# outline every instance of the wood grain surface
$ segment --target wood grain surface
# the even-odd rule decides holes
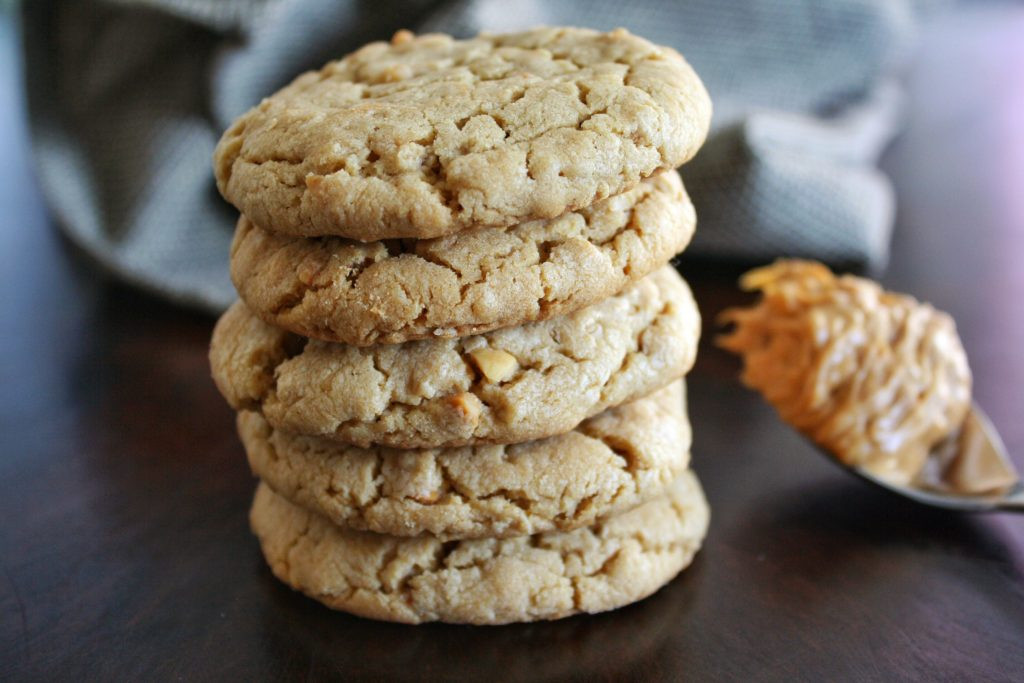
[[[651,599],[617,612],[550,623],[493,628],[380,624],[331,612],[273,581],[246,526],[253,486],[229,411],[210,380],[205,353],[213,319],[175,308],[106,280],[58,236],[29,171],[9,20],[0,24],[0,202],[0,540],[0,678],[36,680],[485,679],[498,680],[1024,680],[1024,516],[961,516],[905,503],[843,474],[782,423],[758,397],[738,385],[736,361],[710,346],[715,312],[742,299],[733,286],[738,266],[684,261],[680,268],[693,284],[707,324],[700,361],[690,380],[695,466],[714,510],[707,545],[690,569]],[[994,419],[1019,467],[1024,468],[1024,55],[1024,11],[1019,5],[971,11],[930,27],[909,73],[908,127],[886,156],[885,168],[895,181],[899,209],[892,261],[882,282],[945,308],[956,317],[976,376],[976,397]]]

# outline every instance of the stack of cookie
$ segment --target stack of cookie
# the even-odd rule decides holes
[[[270,567],[281,580],[332,607],[384,620],[492,623],[548,619],[615,608],[651,594],[688,564],[703,539],[709,514],[699,485],[688,469],[690,438],[682,378],[694,361],[700,324],[693,296],[667,261],[689,243],[695,215],[674,167],[691,158],[707,134],[711,105],[698,78],[678,54],[627,33],[547,28],[464,40],[404,32],[301,77],[235,121],[214,154],[218,187],[242,212],[231,250],[231,273],[241,298],[217,323],[210,350],[216,384],[238,413],[238,428],[253,470],[261,479],[250,518]]]

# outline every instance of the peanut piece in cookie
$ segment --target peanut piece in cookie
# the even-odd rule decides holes
[[[454,409],[459,419],[469,424],[476,424],[479,420],[481,412],[481,402],[479,398],[473,394],[468,392],[463,392],[447,398],[447,403]]]
[[[484,347],[469,352],[474,364],[488,382],[493,383],[500,383],[510,378],[519,367],[517,359],[513,355],[503,350]]]

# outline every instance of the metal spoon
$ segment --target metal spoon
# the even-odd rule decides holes
[[[879,486],[893,493],[925,505],[967,512],[993,512],[997,511],[1024,512],[1024,484],[1018,474],[1014,483],[996,490],[975,494],[958,493],[942,487],[937,479],[929,482],[917,480],[906,485],[897,484],[880,477],[860,467],[847,465],[825,450],[820,449],[827,458],[843,469],[851,472],[864,480]],[[987,416],[977,404],[973,404],[965,422],[965,429],[970,429],[976,447],[980,449],[981,457],[994,458],[1016,475],[1014,466],[998,433]],[[929,459],[949,458],[937,453],[940,445]],[[945,444],[945,448],[955,447],[964,441],[959,440],[954,443]]]

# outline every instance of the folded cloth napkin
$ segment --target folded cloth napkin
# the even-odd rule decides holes
[[[175,300],[213,310],[225,307],[235,296],[227,274],[227,254],[236,213],[216,195],[210,157],[219,136],[232,119],[298,74],[402,28],[470,36],[482,30],[507,31],[538,25],[582,25],[605,30],[620,26],[681,51],[705,80],[715,105],[713,129],[705,149],[682,171],[699,213],[700,225],[691,253],[763,261],[785,254],[877,268],[886,260],[893,209],[891,186],[876,167],[877,157],[898,126],[900,91],[890,77],[911,36],[914,15],[908,0],[753,0],[731,3],[714,0],[560,0],[469,0],[454,2],[359,0],[33,0],[22,5],[23,39],[33,148],[44,192],[62,227],[75,242],[118,276]]]

